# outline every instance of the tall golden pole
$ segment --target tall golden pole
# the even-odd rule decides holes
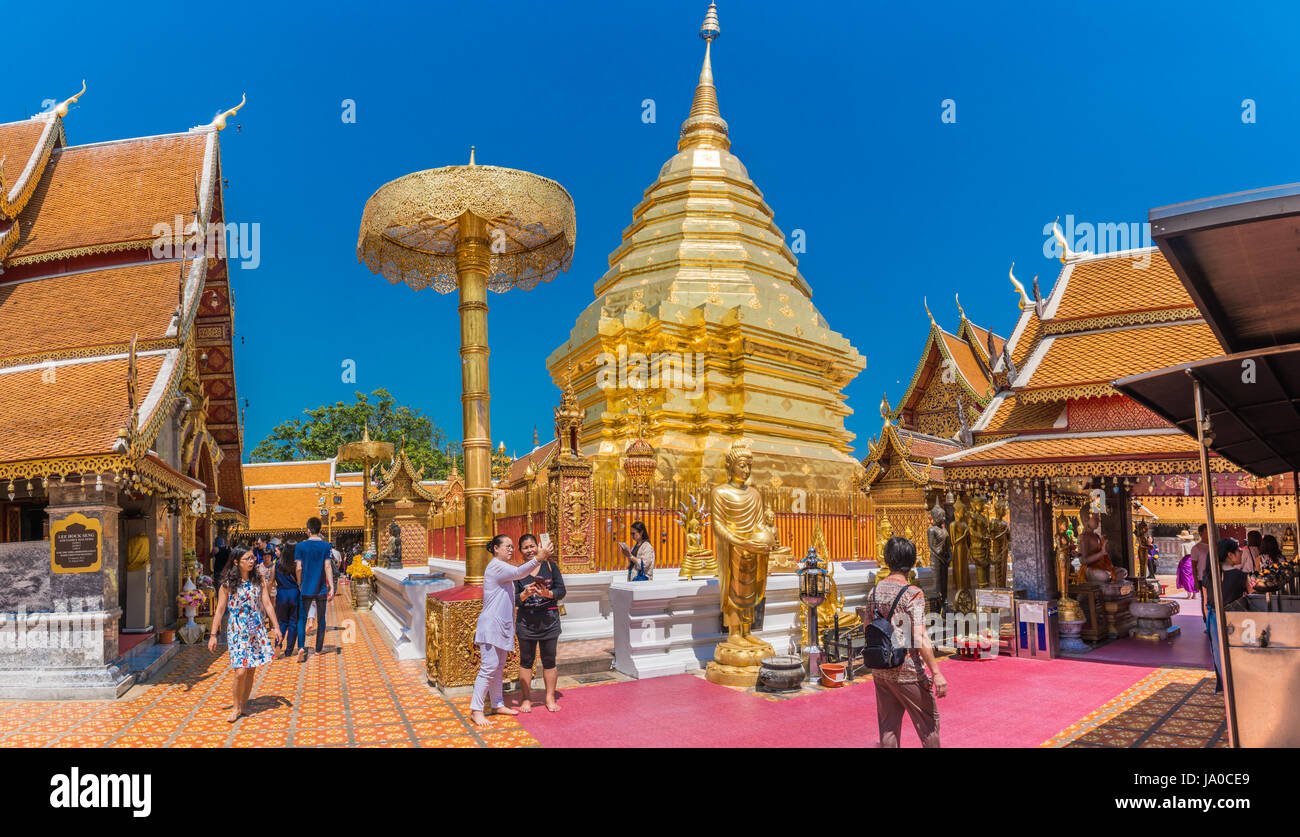
[[[484,547],[493,537],[493,515],[492,511],[489,369],[487,285],[490,253],[485,220],[467,210],[460,218],[455,254],[458,281],[462,370],[462,395],[464,439],[466,520],[465,555],[466,564],[465,585],[482,586],[488,553]]]
[[[1217,631],[1216,643],[1219,656],[1226,714],[1229,747],[1239,747],[1238,725],[1235,707],[1235,690],[1232,676],[1227,635],[1227,623],[1222,591],[1220,559],[1218,552],[1218,535],[1213,506],[1214,494],[1208,457],[1212,437],[1207,440],[1206,433],[1211,430],[1203,404],[1202,383],[1193,375],[1194,393],[1194,403],[1203,493],[1207,517],[1207,533],[1208,549],[1207,562],[1212,602]]]

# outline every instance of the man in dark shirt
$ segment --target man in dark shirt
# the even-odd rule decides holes
[[[1241,558],[1239,542],[1233,538],[1223,538],[1218,541],[1217,547],[1218,557],[1225,568],[1221,578],[1220,592],[1224,608],[1246,595],[1249,591],[1249,578],[1240,568]],[[1211,643],[1211,651],[1216,674],[1216,695],[1222,692],[1221,660],[1218,641],[1219,627],[1214,601],[1208,601],[1207,606],[1207,620]],[[1209,573],[1214,571],[1207,560],[1206,574],[1202,582],[1206,594],[1209,598],[1212,591]]]
[[[334,585],[330,544],[320,536],[321,522],[320,518],[312,517],[307,522],[308,538],[296,545],[293,557],[295,561],[300,589],[299,632],[303,645],[299,655],[299,662],[305,661],[307,657],[306,638],[306,616],[313,602],[317,605],[317,623],[315,649],[317,654],[322,653],[324,633],[326,628],[327,602],[334,598]]]
[[[212,560],[212,576],[215,584],[220,585],[220,575],[225,567],[230,555],[230,550],[225,541],[221,536],[214,539],[214,550]]]

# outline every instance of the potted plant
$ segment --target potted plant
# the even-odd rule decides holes
[[[187,624],[179,628],[178,633],[185,644],[193,644],[201,640],[204,632],[202,626],[198,625],[194,620],[198,608],[206,603],[207,599],[206,595],[195,586],[192,580],[187,579],[185,585],[177,598],[177,602],[187,619]]]
[[[373,570],[365,560],[354,559],[349,566],[347,573],[349,577],[352,601],[354,607],[358,610],[369,610],[371,606],[374,574]]]

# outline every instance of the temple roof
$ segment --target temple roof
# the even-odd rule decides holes
[[[1015,373],[1009,377],[1009,390],[991,399],[973,429],[977,446],[941,460],[947,472],[963,477],[987,475],[966,466],[997,466],[993,471],[1012,473],[1014,462],[1038,464],[1126,459],[1130,471],[1140,471],[1142,462],[1175,458],[1194,471],[1196,448],[1169,425],[1113,388],[1111,382],[1118,378],[1223,353],[1219,345],[1163,256],[1153,248],[1116,254],[1069,256],[1048,298],[1025,306],[1008,345]],[[995,372],[1007,371],[1001,358],[994,365]],[[1097,465],[1121,472],[1118,465]]]
[[[127,424],[129,415],[127,390],[128,360],[123,355],[108,359],[98,358],[64,362],[51,366],[43,365],[11,366],[0,371],[0,462],[41,459],[112,453],[120,432]],[[169,353],[174,359],[175,353],[156,352],[137,359],[139,397],[146,405],[157,384],[166,387],[167,380],[158,381]],[[153,418],[153,411],[141,410],[140,425],[146,426]]]
[[[30,199],[19,242],[7,260],[13,264],[50,259],[61,253],[76,255],[127,249],[148,249],[158,237],[154,224],[164,222],[174,226],[177,215],[187,224],[192,221],[196,198],[196,176],[202,176],[211,133],[199,132],[135,139],[57,149],[50,156],[47,171]]]
[[[513,487],[523,482],[527,468],[532,465],[536,474],[541,475],[549,464],[558,450],[558,440],[552,440],[535,448],[523,456],[512,461],[503,482],[509,487]]]
[[[183,261],[154,252],[160,223],[171,229],[199,220],[222,222],[218,133],[222,120],[181,133],[67,147],[63,122],[80,93],[45,113],[0,128],[0,332],[0,410],[37,417],[27,422],[33,438],[11,433],[18,421],[1,422],[0,477],[75,473],[81,469],[150,472],[179,492],[197,471],[178,478],[172,467],[147,462],[164,415],[183,415],[183,431],[212,452],[211,491],[221,491],[221,504],[242,511],[241,438],[233,374],[232,324],[224,253]],[[138,356],[138,425],[128,429],[125,358],[133,342]],[[131,449],[92,459],[72,459],[111,451],[121,432],[132,438]],[[78,393],[66,391],[64,380],[78,382]],[[195,457],[184,468],[208,468]],[[216,224],[207,230],[211,241],[220,233]],[[108,431],[109,416],[117,416],[117,426]]]
[[[395,456],[390,468],[383,475],[381,488],[370,496],[372,503],[387,499],[416,498],[431,502],[436,499],[436,493],[421,483],[421,476],[407,455],[403,444]]]
[[[318,460],[244,464],[241,469],[249,500],[247,530],[257,533],[305,533],[305,525],[308,518],[319,515],[319,498],[324,493],[332,516],[332,530],[360,530],[364,525],[361,475],[336,473],[334,460]],[[330,486],[323,491],[317,486],[320,481]],[[333,503],[334,494],[342,497],[342,503]],[[331,485],[336,479],[341,484],[338,489]]]
[[[912,429],[918,407],[925,396],[935,375],[945,368],[953,370],[953,382],[958,383],[968,396],[967,406],[977,408],[987,404],[992,396],[993,386],[986,357],[989,331],[975,326],[963,317],[958,332],[969,337],[980,337],[984,342],[975,347],[966,339],[943,330],[931,318],[931,327],[914,374],[907,389],[891,415],[905,427]],[[995,347],[1000,351],[1005,342],[1003,338],[993,335]]]

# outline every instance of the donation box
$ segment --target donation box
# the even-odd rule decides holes
[[[1016,625],[1018,645],[1017,656],[1030,658],[1049,659],[1058,656],[1057,610],[1053,602],[1016,599]]]

